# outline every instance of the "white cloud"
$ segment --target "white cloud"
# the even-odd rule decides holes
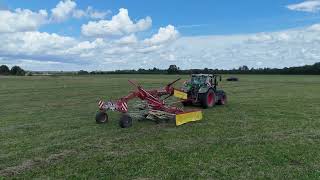
[[[145,40],[139,40],[132,34],[117,40],[108,40],[100,38],[91,41],[87,40],[83,41],[74,38],[61,36],[54,34],[35,32],[29,32],[13,33],[9,36],[6,34],[0,34],[2,41],[0,45],[0,62],[13,62],[35,70],[39,69],[43,70],[46,69],[58,68],[55,70],[73,70],[77,69],[96,70],[128,69],[149,68],[157,67],[160,68],[167,68],[171,64],[175,64],[184,69],[189,68],[226,68],[230,69],[243,65],[247,65],[250,67],[282,67],[297,66],[305,64],[312,64],[319,61],[320,57],[320,30],[314,27],[319,27],[320,25],[317,24],[309,27],[276,32],[238,35],[214,36],[204,36],[182,37],[169,41],[154,41],[163,43],[157,44],[150,44],[145,42]],[[157,36],[153,35],[149,40]],[[45,65],[48,63],[53,66]]]
[[[164,28],[160,28],[158,33],[154,35],[149,39],[144,40],[139,40],[135,34],[137,32],[147,30],[151,25],[152,21],[150,17],[133,22],[130,18],[126,9],[120,9],[120,12],[109,21],[106,21],[110,31],[107,35],[110,33],[113,35],[117,34],[122,35],[117,38],[114,37],[108,40],[105,38],[96,38],[92,40],[81,40],[71,37],[61,36],[54,33],[50,34],[45,32],[38,32],[35,28],[28,32],[19,31],[9,34],[6,32],[0,33],[0,38],[2,42],[0,45],[0,60],[6,59],[6,62],[10,61],[28,68],[33,68],[39,66],[42,70],[49,67],[44,64],[59,65],[54,67],[62,67],[62,64],[69,64],[62,69],[74,64],[76,68],[83,64],[88,68],[106,67],[116,69],[121,64],[125,66],[130,65],[131,59],[142,59],[143,62],[134,63],[140,66],[149,62],[142,56],[161,50],[166,43],[174,41],[179,33],[172,24]],[[97,17],[105,15],[98,13],[89,7],[86,12],[76,9],[76,4],[70,0],[61,1],[53,11],[52,19],[54,17],[56,21],[63,21],[75,12],[77,17],[81,17],[91,13]],[[41,10],[39,13],[48,16],[46,12]],[[172,60],[174,56],[171,54],[170,59]],[[149,43],[144,43],[148,41]]]
[[[141,41],[133,34],[117,39],[108,41],[100,38],[90,41],[87,40],[81,41],[71,37],[62,36],[55,34],[43,33],[35,31],[31,32],[26,32],[12,33],[9,37],[7,33],[0,34],[0,39],[2,39],[2,44],[0,44],[0,57],[4,57],[8,59],[32,60],[34,61],[27,61],[34,64],[34,66],[25,66],[28,67],[34,67],[38,65],[43,67],[39,61],[47,62],[51,62],[75,64],[76,68],[80,64],[90,64],[96,67],[102,64],[112,63],[115,67],[124,62],[128,63],[128,57],[134,57],[139,56],[143,53],[151,53],[160,49],[161,45],[155,46],[149,46]],[[18,64],[25,64],[26,61],[20,62],[19,60]],[[108,67],[112,67],[109,64]]]
[[[155,45],[151,46],[147,46],[137,50],[137,52],[141,53],[146,54],[157,51],[163,48],[163,46],[161,45]]]
[[[158,32],[146,39],[138,39],[139,32],[147,31],[152,26],[152,19],[148,17],[135,21],[131,20],[126,9],[120,9],[118,13],[109,20],[92,21],[82,26],[82,34],[91,38],[79,38],[63,36],[54,33],[38,32],[40,26],[48,23],[49,19],[56,21],[64,21],[69,18],[104,18],[107,14],[103,12],[97,11],[90,7],[85,10],[77,9],[75,1],[69,0],[63,0],[53,9],[51,19],[45,9],[35,12],[25,9],[17,9],[13,11],[5,10],[0,10],[0,64],[19,64],[24,68],[34,70],[77,70],[81,69],[94,70],[132,69],[145,68],[166,68],[171,64],[175,64],[184,69],[189,68],[232,68],[244,65],[251,67],[276,67],[295,66],[314,63],[320,60],[320,24],[316,24],[309,27],[274,32],[238,35],[181,37],[176,28],[171,25],[159,28]]]
[[[74,1],[70,0],[63,0],[65,1],[60,1],[56,6],[56,7],[51,10],[52,14],[52,17],[53,21],[60,22],[65,20],[69,18],[75,10],[77,5],[76,4]]]
[[[318,0],[306,0],[308,1],[300,2],[302,3],[288,5],[287,8],[291,10],[307,12],[318,12],[320,9],[320,1]]]
[[[42,33],[34,31],[35,32],[23,32],[13,33],[8,36],[8,34],[0,34],[0,39],[3,41],[0,45],[0,56],[5,57],[10,57],[20,59],[27,58],[35,60],[49,60],[46,58],[52,58],[55,60],[61,60],[71,58],[66,55],[65,50],[69,48],[74,47],[78,42],[73,38],[60,36],[56,34]]]
[[[170,25],[167,25],[169,26],[163,28],[163,27],[160,28],[157,34],[154,34],[151,38],[144,40],[145,43],[150,44],[159,44],[169,42],[174,40],[179,36],[179,32],[176,30],[174,26]]]
[[[319,61],[320,57],[320,52],[316,49],[320,49],[320,31],[313,30],[309,27],[297,29],[276,32],[229,36],[215,36],[193,37],[183,37],[178,40],[169,48],[165,51],[161,50],[161,52],[174,55],[176,60],[176,64],[183,68],[229,68],[235,68],[242,65],[247,65],[250,67],[286,67],[297,66],[307,64],[312,64]]]
[[[42,9],[37,12],[32,11],[28,9],[21,9],[19,8],[12,11],[10,10],[0,10],[0,33],[11,33],[18,32],[37,31],[41,25],[50,24],[49,19],[53,22],[61,22],[66,20],[71,17],[78,18],[86,17],[93,19],[101,19],[106,17],[111,11],[100,11],[96,10],[89,6],[86,10],[76,9],[76,3],[72,0],[65,0],[59,2],[56,7],[51,10],[51,14],[50,19],[47,10]]]
[[[61,22],[66,20],[70,18],[70,17],[79,18],[85,17],[95,19],[102,19],[106,17],[110,12],[111,11],[99,11],[94,9],[90,6],[85,10],[77,9],[77,5],[75,1],[71,0],[63,0],[58,3],[55,8],[51,9],[52,15],[51,20],[55,22]]]
[[[122,39],[117,40],[118,43],[123,44],[131,44],[139,42],[138,41],[137,37],[133,34],[131,34],[131,35],[120,38]]]
[[[13,11],[5,10],[0,10],[0,33],[7,33],[31,31],[37,30],[40,26],[47,23],[47,20],[48,14],[46,10],[39,10],[38,12],[34,12],[30,10],[26,9],[17,9]]]
[[[72,13],[72,17],[77,18],[79,19],[84,17],[94,19],[104,19],[107,15],[111,13],[110,9],[109,11],[100,11],[93,9],[90,5],[86,10],[76,9],[74,9]]]
[[[287,41],[291,39],[290,34],[291,33],[283,32],[277,32],[275,33],[260,33],[252,35],[248,38],[248,42],[259,42],[263,43],[270,42]]]
[[[313,25],[308,28],[308,29],[312,31],[320,31],[320,24],[315,24]]]
[[[90,21],[88,24],[82,25],[82,34],[86,36],[93,37],[117,36],[121,36],[141,31],[144,31],[150,28],[152,24],[152,21],[150,17],[148,17],[139,20],[135,23],[131,20],[128,14],[128,10],[126,9],[121,8],[118,14],[112,17],[112,19],[110,20]]]
[[[31,70],[33,69],[39,71],[59,71],[63,70],[70,71],[77,71],[82,68],[81,66],[74,64],[70,63],[66,63],[53,61],[47,60],[49,61],[44,60],[42,61],[26,59],[11,59],[1,60],[0,58],[0,64],[4,63],[2,62],[7,62],[6,64],[11,67],[17,65],[24,68],[24,69]]]
[[[90,6],[89,6],[86,11],[86,16],[87,16],[93,19],[103,19],[109,14],[111,14],[111,11],[110,10],[106,11],[99,11],[94,9]]]

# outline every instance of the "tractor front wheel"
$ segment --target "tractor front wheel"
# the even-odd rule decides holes
[[[123,114],[120,119],[119,124],[121,128],[128,128],[132,126],[132,118],[127,114]]]
[[[96,115],[95,120],[96,118],[96,123],[99,124],[107,123],[108,121],[108,117],[107,113],[103,112],[98,112]]]
[[[213,90],[211,89],[210,89],[206,92],[208,93],[201,94],[200,97],[200,102],[204,109],[205,108],[210,108],[214,106],[215,104],[215,94]]]

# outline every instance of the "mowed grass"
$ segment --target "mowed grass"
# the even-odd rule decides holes
[[[140,179],[144,178],[157,179],[257,179],[320,179],[320,76],[287,76],[239,75],[240,82],[222,82],[221,86],[228,94],[229,100],[227,105],[203,110],[204,120],[178,127],[171,123],[156,124],[152,122],[134,122],[133,127],[124,130],[118,127],[119,113],[113,112],[109,113],[110,123],[103,125],[97,125],[94,120],[98,99],[116,99],[127,94],[133,88],[128,84],[127,79],[135,79],[147,88],[157,88],[173,80],[179,76],[153,75],[107,75],[103,76],[29,77],[0,77],[0,177],[31,178],[96,178],[119,179]],[[187,79],[188,75],[181,78]]]

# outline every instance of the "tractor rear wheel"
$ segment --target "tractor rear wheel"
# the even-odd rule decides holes
[[[103,112],[97,112],[95,119],[96,119],[96,123],[99,124],[107,123],[108,121],[108,117],[107,113]]]
[[[215,104],[215,94],[213,90],[211,89],[210,89],[205,93],[200,95],[200,102],[204,109],[205,108],[210,108],[214,106]]]
[[[120,119],[119,124],[121,128],[128,128],[132,126],[132,118],[127,114],[123,114]]]

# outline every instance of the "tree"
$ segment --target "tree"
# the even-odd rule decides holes
[[[1,65],[0,68],[0,75],[6,75],[10,74],[10,70],[8,66],[4,65]]]
[[[248,71],[249,70],[248,66],[244,65],[238,68],[240,69],[238,70],[243,71]]]
[[[146,73],[146,70],[142,68],[139,68],[138,70],[138,74],[139,73],[143,74]]]
[[[13,66],[10,71],[10,74],[13,75],[21,76],[25,75],[25,71],[21,68],[18,66]]]
[[[80,75],[88,75],[89,73],[89,72],[82,70],[80,70],[80,72],[79,70],[77,74]]]
[[[208,68],[204,68],[203,71],[204,74],[209,74],[210,73]]]
[[[167,71],[169,75],[170,74],[178,74],[179,72],[179,68],[175,65],[170,65]]]

